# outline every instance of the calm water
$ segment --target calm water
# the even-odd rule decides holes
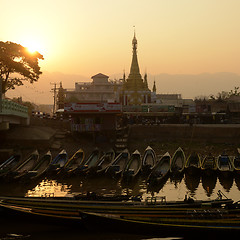
[[[181,179],[169,179],[163,184],[151,189],[146,184],[146,180],[140,177],[135,181],[125,187],[121,182],[105,177],[97,177],[58,179],[42,179],[36,182],[6,183],[0,183],[0,191],[1,195],[16,196],[73,196],[79,194],[83,194],[89,191],[99,194],[123,194],[142,195],[143,199],[150,196],[166,196],[166,200],[183,200],[186,194],[197,200],[216,199],[218,191],[221,190],[226,197],[231,198],[235,201],[240,200],[240,176],[233,176],[223,179],[217,176],[206,177],[199,175],[192,176],[188,175],[184,175]],[[0,239],[51,239],[55,238],[62,239],[105,239],[109,240],[134,239],[180,239],[183,237],[173,234],[177,238],[161,238],[161,236],[143,236],[122,234],[96,233],[93,231],[66,229],[59,226],[47,226],[48,229],[39,231],[38,226],[28,226],[29,223],[23,223],[8,221],[1,219],[0,224],[2,226],[0,232]]]
[[[94,192],[98,194],[121,194],[142,195],[143,199],[152,196],[166,196],[167,200],[183,200],[186,194],[196,199],[200,200],[213,199],[217,198],[217,193],[220,189],[226,197],[231,198],[235,201],[240,200],[240,176],[233,176],[226,178],[221,178],[216,175],[207,177],[205,176],[197,175],[193,176],[185,174],[182,178],[174,179],[169,178],[167,181],[160,185],[153,188],[148,187],[145,179],[140,177],[133,182],[127,185],[122,184],[120,180],[117,181],[113,179],[105,177],[78,178],[58,179],[44,179],[38,182],[27,184],[14,184],[10,194],[9,188],[5,189],[7,194],[22,196],[67,196],[72,196],[89,192]],[[0,188],[1,192],[4,193],[4,189]]]

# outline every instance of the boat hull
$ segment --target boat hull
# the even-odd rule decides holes
[[[146,219],[135,217],[136,218],[123,217],[120,215],[98,214],[85,212],[81,214],[84,225],[88,228],[96,227],[101,230],[105,230],[110,229],[113,231],[122,231],[126,232],[147,234],[152,233],[161,233],[161,236],[165,236],[168,237],[172,236],[176,236],[176,233],[184,235],[194,235],[198,232],[199,234],[203,234],[207,233],[209,238],[209,234],[214,234],[216,237],[216,233],[221,234],[226,234],[240,231],[240,224],[239,220],[234,221],[234,223],[228,221],[204,220],[203,221],[194,219],[186,221],[187,220],[181,221],[174,220],[170,218],[161,220],[161,218],[156,218],[155,220],[151,218]]]
[[[193,201],[193,199],[188,199],[187,201],[165,202],[162,197],[161,202],[154,202],[155,198],[147,199],[143,202],[123,201],[88,201],[52,198],[51,199],[31,198],[0,197],[1,202],[0,206],[7,211],[14,212],[31,217],[44,217],[52,219],[59,219],[65,221],[77,221],[94,228],[98,227],[102,224],[109,229],[110,225],[112,231],[114,225],[116,230],[121,231],[129,230],[133,232],[134,227],[145,230],[152,229],[159,231],[173,230],[184,231],[194,230],[195,231],[207,231],[211,230],[224,231],[240,231],[240,206],[233,203],[232,199],[208,201]]]

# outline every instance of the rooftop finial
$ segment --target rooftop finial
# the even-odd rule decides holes
[[[155,76],[154,79],[154,83],[153,88],[153,92],[156,93],[156,89]]]
[[[137,49],[137,41],[136,37],[135,26],[133,26],[134,28],[134,36],[132,42],[134,51],[135,50]]]
[[[125,82],[126,81],[125,70],[124,68],[123,73],[123,82]]]

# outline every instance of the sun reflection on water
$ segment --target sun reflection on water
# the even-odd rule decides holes
[[[43,180],[33,187],[26,189],[24,195],[30,197],[72,197],[78,195],[84,195],[90,192],[94,192],[99,195],[114,195],[127,194],[135,196],[142,196],[142,200],[152,196],[159,197],[166,197],[166,199],[170,201],[183,200],[186,195],[190,196],[195,199],[202,200],[206,200],[215,199],[219,190],[225,194],[228,198],[232,198],[235,202],[239,200],[240,182],[240,178],[235,177],[235,182],[233,179],[229,180],[221,181],[215,176],[214,178],[206,179],[202,177],[198,177],[196,181],[185,176],[184,178],[177,181],[169,179],[165,182],[153,188],[148,186],[145,179],[140,178],[129,185],[122,185],[120,180],[116,181],[112,179],[101,177],[103,178],[93,178],[79,179],[79,178],[55,180],[51,179],[45,179]]]
[[[67,185],[68,184],[59,183],[55,180],[51,180],[45,179],[41,181],[37,186],[30,190],[28,190],[25,196],[30,197],[49,197],[47,196],[63,197],[71,193],[71,186]]]

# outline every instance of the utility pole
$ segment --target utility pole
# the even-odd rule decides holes
[[[54,86],[53,87],[52,89],[51,87],[51,92],[53,92],[53,114],[56,112],[57,108],[57,98],[59,90],[62,88],[62,84],[61,82],[59,83],[54,82],[49,84]],[[59,85],[59,87],[56,86]]]
[[[57,88],[56,87],[57,83],[50,83],[50,84],[55,86],[51,89],[52,91],[50,92],[53,92],[53,96],[54,100],[53,105],[53,115],[56,111],[56,100]]]

